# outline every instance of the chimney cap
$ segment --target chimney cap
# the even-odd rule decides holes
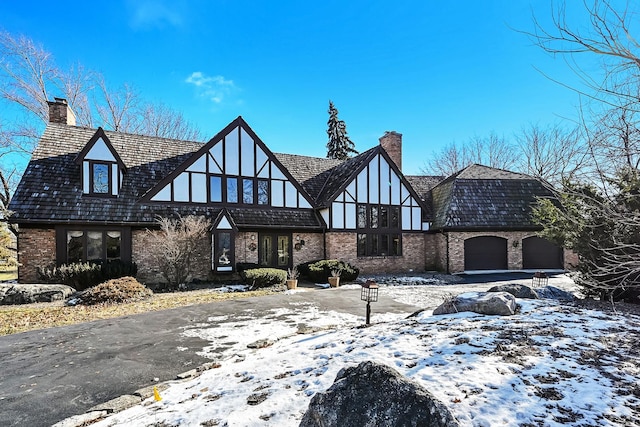
[[[67,100],[65,98],[55,97],[54,96],[54,101],[58,103],[67,104]]]

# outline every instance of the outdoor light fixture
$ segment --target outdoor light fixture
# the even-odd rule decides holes
[[[361,300],[365,301],[367,302],[366,311],[366,325],[370,325],[370,317],[371,311],[370,302],[377,302],[378,298],[378,294],[379,286],[372,280],[367,280],[365,284],[362,285],[361,292]]]
[[[534,275],[532,279],[532,287],[534,288],[538,288],[545,287],[548,285],[548,281],[549,279],[547,275],[544,271],[539,271],[534,274]]]

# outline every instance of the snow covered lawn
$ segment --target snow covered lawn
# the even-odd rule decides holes
[[[560,304],[553,301],[520,301],[522,313],[509,317],[483,316],[470,313],[433,317],[429,310],[407,320],[396,315],[373,316],[374,325],[362,329],[363,318],[334,312],[321,312],[311,304],[294,313],[279,309],[258,321],[249,316],[211,325],[197,325],[183,332],[207,339],[212,345],[201,352],[212,356],[222,365],[186,382],[177,382],[161,393],[162,401],[151,400],[101,421],[96,426],[132,425],[141,426],[297,426],[313,395],[330,387],[341,368],[368,360],[387,364],[425,387],[450,408],[463,426],[640,426],[640,316],[612,314]],[[261,339],[271,340],[275,343],[267,348],[249,349],[246,345]]]

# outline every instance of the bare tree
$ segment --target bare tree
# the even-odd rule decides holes
[[[107,86],[104,77],[98,76],[96,81],[98,90],[98,94],[95,98],[96,108],[100,123],[102,123],[104,127],[115,131],[135,133],[137,129],[139,120],[135,115],[131,114],[132,111],[137,111],[139,103],[139,96],[131,86],[125,83],[117,89],[112,88]]]
[[[48,119],[49,110],[47,101],[56,96],[65,98],[75,115],[77,126],[101,126],[107,129],[177,139],[199,140],[200,134],[197,128],[185,120],[183,115],[161,104],[154,105],[145,103],[134,89],[126,83],[116,89],[107,86],[105,79],[100,73],[93,72],[78,64],[64,70],[56,66],[50,53],[26,36],[15,36],[0,29],[0,105],[16,113],[9,122],[6,115],[0,118],[0,157],[4,161],[0,167],[0,181],[2,185],[0,201],[0,218],[7,219],[6,209],[20,169],[32,152]]]
[[[193,215],[172,219],[164,217],[157,220],[160,230],[146,230],[155,251],[156,260],[164,277],[170,286],[177,287],[191,279],[192,269],[192,262],[198,253],[199,247],[206,236],[211,223],[203,217],[194,216]]]
[[[524,128],[515,137],[521,152],[521,164],[519,168],[522,172],[541,179],[554,185],[560,185],[563,179],[573,179],[586,162],[588,157],[588,151],[584,145],[578,127],[568,130],[556,125],[545,127],[532,124]]]
[[[427,162],[422,170],[423,173],[442,176],[448,176],[472,164],[477,163],[492,167],[504,169],[509,169],[516,165],[518,160],[518,153],[510,143],[503,137],[493,133],[486,137],[473,137],[464,144],[460,146],[454,143],[451,143],[438,152],[432,154],[431,158]]]
[[[543,50],[551,54],[564,56],[567,63],[580,79],[584,88],[563,84],[590,98],[618,107],[622,106],[626,109],[638,103],[638,79],[640,75],[640,43],[634,33],[637,28],[634,24],[637,19],[637,11],[631,10],[632,3],[627,2],[623,7],[611,0],[582,1],[583,10],[588,24],[569,22],[567,18],[567,3],[561,2],[552,12],[552,24],[550,28],[545,27],[534,15],[533,19],[535,28],[533,32],[524,32]],[[593,74],[592,67],[585,67],[581,60],[590,57],[583,54],[594,54],[601,58],[602,72]],[[568,16],[577,17],[578,13],[572,13]]]
[[[146,135],[175,139],[182,139],[196,141],[201,139],[201,132],[189,122],[185,118],[182,114],[161,103],[155,104],[147,104],[142,107],[139,115],[141,122],[139,132]]]

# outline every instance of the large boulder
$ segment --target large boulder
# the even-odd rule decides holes
[[[11,284],[9,285],[0,285],[0,305],[25,304],[40,302],[51,302],[65,299],[75,292],[75,289],[65,285],[31,284]]]
[[[539,297],[535,290],[534,290],[528,286],[519,284],[505,284],[492,287],[486,292],[506,292],[512,295],[517,298],[526,299],[539,299]]]
[[[553,286],[547,286],[542,288],[536,289],[536,293],[538,294],[539,298],[548,299],[563,300],[568,301],[572,301],[576,299],[575,295],[569,292]]]
[[[403,376],[388,366],[369,361],[361,363],[357,366],[343,369],[338,373],[334,383],[326,392],[317,394],[313,397],[307,410],[300,423],[300,427],[326,427],[330,426],[353,427],[379,427],[412,426],[435,427],[456,427],[460,425],[447,408],[424,388]]]
[[[515,314],[516,308],[516,298],[508,292],[468,292],[457,296],[446,301],[434,310],[433,315],[450,314],[461,312],[473,312],[488,315],[511,315]]]

